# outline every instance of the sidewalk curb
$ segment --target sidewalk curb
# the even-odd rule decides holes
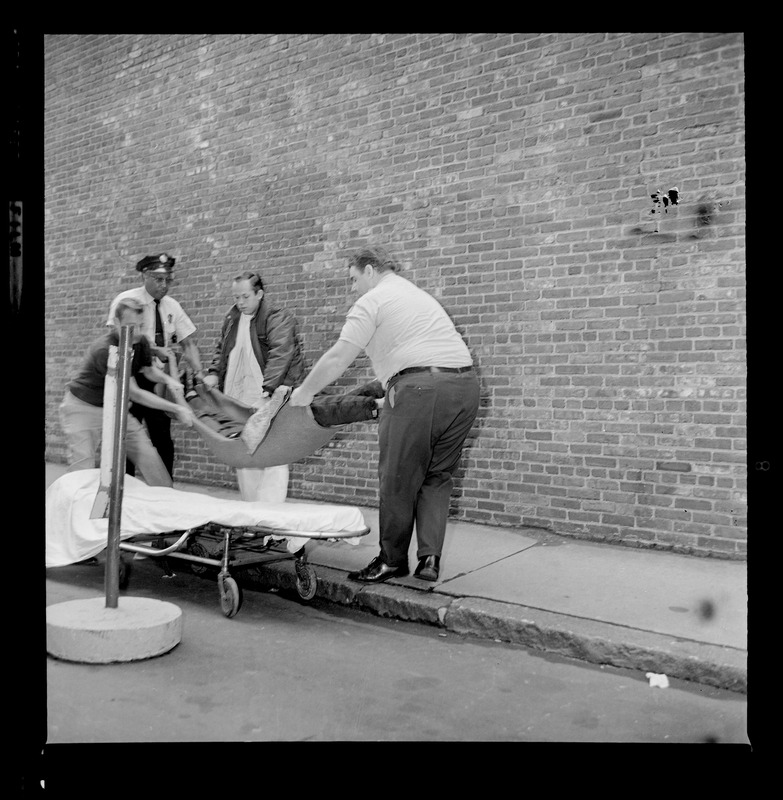
[[[446,617],[446,626],[457,633],[491,638],[592,663],[608,665],[659,674],[742,693],[747,693],[746,656],[744,652],[608,623],[480,598],[459,598],[452,604]]]
[[[346,572],[314,563],[318,581],[316,596],[320,599],[366,611],[380,616],[432,625],[457,634],[521,645],[528,648],[592,663],[654,673],[743,694],[747,694],[747,652],[579,617],[482,598],[458,597],[440,593],[437,588],[421,590],[393,583],[363,584],[348,580]],[[293,563],[288,561],[246,571],[242,584],[248,587],[295,589]]]

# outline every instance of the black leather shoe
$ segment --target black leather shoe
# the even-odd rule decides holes
[[[435,581],[438,579],[439,571],[439,565],[440,557],[435,555],[429,555],[420,559],[414,575],[422,580]]]
[[[348,573],[348,577],[353,580],[371,583],[379,583],[394,577],[403,577],[409,575],[409,570],[407,566],[393,567],[388,565],[382,560],[380,556],[376,556],[363,570]]]

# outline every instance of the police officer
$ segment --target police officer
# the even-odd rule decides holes
[[[176,355],[172,349],[172,345],[179,344],[182,348],[182,354],[196,375],[203,375],[199,351],[194,335],[197,329],[178,301],[169,295],[169,290],[174,281],[173,270],[176,260],[165,252],[157,255],[145,256],[136,265],[136,270],[140,273],[142,285],[136,288],[124,291],[115,297],[110,307],[107,324],[112,326],[117,303],[126,298],[138,299],[143,306],[142,333],[148,341],[155,359],[153,363],[169,375],[171,370],[169,365],[176,366]],[[145,423],[151,440],[173,479],[174,444],[171,435],[171,417],[164,411],[131,403],[130,413],[141,422]],[[141,374],[137,379],[140,388],[154,392],[153,386]],[[128,474],[135,475],[134,467],[127,463]]]

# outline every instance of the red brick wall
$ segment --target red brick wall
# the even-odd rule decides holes
[[[235,273],[250,268],[262,271],[270,299],[296,312],[309,365],[334,341],[350,303],[345,256],[365,241],[385,244],[400,258],[406,276],[439,298],[464,335],[479,367],[483,399],[453,496],[453,514],[460,519],[506,526],[536,526],[569,536],[727,556],[744,556],[746,543],[743,38],[741,34],[593,34],[166,35],[53,35],[45,37],[46,325],[47,458],[66,459],[56,411],[65,381],[102,325],[110,300],[118,291],[139,284],[132,265],[143,255],[167,250],[178,259],[174,291],[195,321],[204,358],[211,353]],[[344,431],[323,452],[292,467],[291,496],[375,505],[377,455],[374,426],[362,423]],[[175,423],[180,480],[232,485],[233,471],[212,461],[196,436]],[[677,186],[682,202],[654,215],[651,193]],[[372,377],[362,357],[338,384],[350,388]]]

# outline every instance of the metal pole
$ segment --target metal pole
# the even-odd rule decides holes
[[[124,486],[127,419],[128,411],[130,368],[132,350],[131,347],[134,325],[121,326],[120,334],[117,385],[112,474],[110,491],[107,552],[105,576],[106,608],[117,608],[119,592],[119,570],[120,554],[119,550],[122,500]]]

